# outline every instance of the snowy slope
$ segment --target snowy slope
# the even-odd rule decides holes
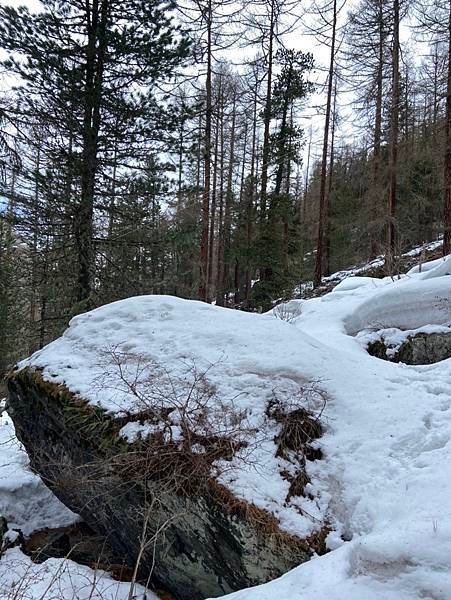
[[[144,386],[147,378],[155,375],[164,392],[172,382],[182,392],[194,369],[205,373],[217,392],[212,399],[212,415],[219,400],[235,410],[245,412],[248,425],[260,429],[251,460],[237,461],[220,476],[233,492],[278,515],[283,528],[303,536],[328,520],[334,529],[327,539],[331,553],[302,566],[274,582],[229,596],[231,600],[377,600],[450,600],[451,594],[451,359],[434,365],[415,367],[390,363],[368,356],[356,335],[363,330],[391,327],[413,329],[425,325],[447,326],[451,321],[450,259],[426,266],[420,274],[414,269],[399,280],[358,277],[348,279],[324,297],[305,301],[291,301],[282,315],[294,314],[290,323],[274,316],[243,313],[169,297],[145,296],[115,303],[75,318],[65,335],[21,365],[41,367],[47,380],[65,383],[73,391],[112,412],[121,414],[138,410],[137,401],[111,370],[105,375],[112,350],[126,357],[125,374],[137,377],[137,383]],[[278,427],[264,415],[268,400],[275,397],[288,403],[312,381],[328,395],[324,416],[327,430],[320,442],[325,459],[308,463],[311,499],[297,498],[285,505],[288,484],[280,475],[284,462],[275,456],[274,436]],[[307,399],[313,410],[320,410],[321,397],[314,394]],[[137,435],[140,431],[126,431],[126,435]]]
[[[411,272],[402,280],[362,281],[360,286],[340,286],[335,293],[303,303],[303,315],[296,322],[296,328],[325,343],[333,352],[333,360],[321,366],[321,373],[331,397],[327,410],[329,429],[321,443],[327,459],[318,464],[313,483],[324,501],[329,496],[328,509],[338,535],[331,536],[329,544],[332,552],[298,568],[280,579],[260,587],[229,595],[230,600],[269,600],[275,598],[290,600],[450,600],[451,593],[451,359],[434,365],[419,367],[393,364],[370,357],[358,344],[358,340],[345,334],[347,326],[354,332],[361,326],[390,321],[394,326],[451,323],[451,277],[444,274],[443,260],[428,271],[427,281],[421,274]],[[432,307],[424,302],[424,296],[434,300]]]

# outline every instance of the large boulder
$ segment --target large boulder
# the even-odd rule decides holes
[[[314,416],[301,409],[293,396],[287,406],[268,389],[271,402],[245,399],[256,423],[260,421],[266,431],[258,431],[242,420],[245,410],[229,411],[238,402],[235,391],[230,405],[219,404],[222,412],[209,412],[208,403],[219,402],[216,390],[202,375],[196,374],[193,385],[186,378],[161,380],[152,374],[154,404],[116,412],[90,401],[60,381],[54,364],[44,368],[35,363],[44,361],[45,351],[38,359],[23,364],[9,376],[8,410],[15,424],[17,435],[29,454],[31,466],[64,504],[82,517],[91,528],[107,538],[116,555],[124,559],[132,569],[137,566],[138,579],[145,583],[151,580],[181,600],[215,597],[274,579],[324,549],[327,530],[317,517],[302,535],[304,524],[296,532],[295,521],[306,524],[312,507],[304,513],[301,506],[315,506],[308,485],[309,479],[305,468],[307,460],[318,460],[322,456],[313,440],[322,433]],[[63,341],[73,343],[74,353],[51,350],[69,373],[84,361],[89,363],[89,353],[99,339],[72,331]],[[236,480],[255,489],[255,498],[266,479],[265,467],[272,481],[267,480],[267,494],[283,497],[278,515],[234,491],[226,482]],[[256,398],[264,398],[265,387],[255,388],[254,380],[262,382],[262,373],[253,375],[248,366],[242,376],[235,370],[235,384],[255,390]],[[194,408],[175,406],[181,396],[177,395],[172,408],[166,402],[170,386],[187,385],[190,401],[195,400]],[[286,512],[291,501],[296,506],[291,510],[292,528],[281,528],[279,516]],[[127,395],[140,394],[136,380],[127,383]],[[254,456],[263,464],[252,465],[252,443],[263,444]],[[103,393],[114,375],[107,372],[99,384]],[[87,371],[81,369],[80,387],[88,388]],[[244,467],[235,472],[236,458],[241,452]],[[124,389],[113,398],[124,406]],[[155,340],[156,328],[148,327],[158,351],[161,347]],[[235,328],[238,335],[249,334],[245,328]],[[290,327],[273,321],[268,327]],[[91,327],[94,320],[87,316],[83,322]],[[229,315],[216,309],[214,315]],[[113,329],[107,321],[105,327],[109,332]],[[121,356],[113,351],[109,358]],[[224,372],[217,381],[225,381]]]

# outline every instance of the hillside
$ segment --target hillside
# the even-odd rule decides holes
[[[64,336],[19,365],[22,370],[39,368],[45,380],[60,385],[117,418],[127,418],[120,435],[130,443],[154,434],[159,425],[144,418],[138,400],[149,397],[149,380],[153,381],[153,407],[175,405],[184,395],[194,372],[207,378],[212,391],[196,399],[193,410],[198,410],[201,397],[203,417],[190,425],[190,434],[197,433],[195,453],[208,454],[202,435],[220,435],[241,443],[230,458],[209,461],[214,476],[237,498],[276,517],[280,530],[304,540],[316,532],[326,532],[327,554],[313,559],[281,578],[260,587],[233,594],[229,598],[269,599],[278,596],[287,600],[360,598],[394,600],[449,597],[450,589],[451,514],[447,509],[451,483],[442,474],[447,472],[451,450],[450,359],[426,366],[397,364],[368,355],[366,345],[376,336],[398,346],[417,335],[447,335],[451,324],[451,258],[416,267],[397,280],[354,276],[344,279],[330,294],[309,300],[291,302],[265,315],[243,313],[169,297],[145,296],[115,303],[76,318]],[[27,473],[24,461],[11,445],[4,445],[2,473],[13,461],[20,464],[12,484],[8,469],[0,491],[3,512],[13,527],[20,527],[25,535],[42,526],[58,526],[74,519],[48,494],[36,478]],[[305,439],[303,447],[279,449],[283,425],[269,410],[272,406],[289,415],[303,408],[322,426],[319,439]],[[186,414],[179,407],[171,414],[170,437],[183,453],[186,449]],[[8,550],[0,565],[20,564],[20,551]],[[19,490],[27,490],[18,506],[14,499]],[[293,487],[293,482],[303,473],[303,486]],[[1,429],[5,441],[10,426],[5,422]],[[7,567],[9,582],[17,569]],[[179,390],[172,396],[168,388]]]

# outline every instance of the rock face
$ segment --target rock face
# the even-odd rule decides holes
[[[182,455],[169,463],[167,457],[159,461],[140,440],[130,444],[117,434],[124,423],[73,395],[63,386],[44,381],[39,371],[28,368],[12,374],[9,379],[8,409],[14,421],[18,437],[26,448],[33,468],[64,504],[77,513],[99,534],[106,536],[116,555],[123,557],[132,568],[138,560],[138,575],[145,582],[150,578],[181,600],[193,600],[222,595],[238,589],[262,583],[279,576],[310,557],[313,550],[319,551],[323,540],[321,535],[303,541],[280,531],[275,518],[254,506],[236,499],[223,487],[208,477],[196,477],[195,470],[184,465]],[[177,474],[191,474],[182,480]]]
[[[409,336],[395,351],[391,351],[390,346],[385,343],[383,339],[373,342],[368,345],[368,351],[370,355],[393,362],[411,365],[420,365],[433,364],[451,357],[451,333],[419,333],[413,336]]]

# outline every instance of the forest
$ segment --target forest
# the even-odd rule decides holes
[[[0,600],[451,600],[451,0],[0,0]]]
[[[0,369],[3,373],[18,359],[40,348],[63,332],[72,316],[112,301],[140,294],[169,294],[247,311],[265,312],[280,300],[296,297],[306,281],[320,286],[322,277],[342,268],[384,254],[387,274],[397,274],[397,257],[412,246],[444,236],[444,255],[451,251],[451,4],[441,0],[418,3],[399,0],[332,0],[302,3],[291,0],[254,0],[241,4],[232,0],[142,1],[93,0],[88,11],[80,0],[44,1],[17,7],[4,3],[0,8],[0,31],[2,92],[0,102]]]

